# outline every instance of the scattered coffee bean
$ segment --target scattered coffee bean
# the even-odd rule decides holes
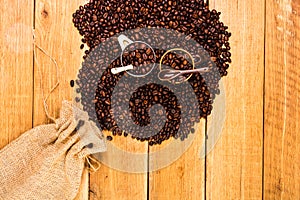
[[[91,149],[91,147],[92,149],[94,145],[93,144],[93,143],[91,143],[86,146]]]
[[[81,129],[79,128],[83,126],[85,122],[83,120],[79,120],[77,125],[75,129],[77,130]]]
[[[113,139],[112,136],[107,136],[107,140],[110,141],[114,140]]]
[[[70,82],[70,86],[73,87],[74,87],[75,83],[74,80],[71,80]]]

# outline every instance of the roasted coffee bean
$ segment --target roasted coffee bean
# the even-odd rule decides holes
[[[94,144],[92,143],[91,143],[87,145],[87,148],[91,148],[89,149],[93,148]]]
[[[75,83],[74,80],[71,80],[70,82],[70,86],[73,87],[74,87]]]
[[[219,83],[221,77],[226,76],[231,58],[229,39],[232,35],[227,30],[228,28],[220,20],[220,13],[215,10],[209,10],[203,0],[179,1],[172,0],[162,1],[147,0],[143,1],[131,0],[109,1],[92,0],[84,6],[80,6],[73,16],[73,23],[83,37],[82,41],[89,49],[85,51],[84,62],[79,72],[76,84],[79,88],[75,90],[81,98],[76,97],[75,101],[81,103],[85,111],[89,112],[89,117],[97,123],[101,129],[112,131],[113,136],[130,134],[132,138],[142,141],[149,141],[149,145],[155,145],[171,138],[185,140],[190,133],[195,133],[194,124],[199,122],[201,118],[206,118],[213,109],[212,105],[216,95],[220,94]],[[185,34],[186,49],[191,50],[201,47],[209,53],[210,58],[204,61],[202,57],[194,56],[194,60],[198,67],[207,66],[212,66],[212,62],[217,66],[208,73],[202,74],[196,73],[188,79],[188,83],[191,85],[199,103],[188,110],[188,116],[182,116],[181,110],[183,106],[188,106],[192,102],[179,102],[175,94],[166,86],[151,83],[139,88],[128,98],[121,98],[116,101],[114,106],[119,106],[123,100],[129,104],[129,113],[122,113],[117,117],[122,120],[128,115],[138,126],[146,126],[152,123],[157,127],[164,127],[152,136],[146,132],[138,132],[132,127],[125,127],[127,130],[121,130],[116,123],[112,108],[112,96],[115,87],[123,76],[129,76],[125,72],[115,75],[111,74],[110,69],[124,65],[134,64],[133,74],[147,74],[152,68],[152,64],[158,63],[166,50],[162,49],[154,49],[154,51],[145,44],[126,49],[122,57],[115,60],[108,66],[104,66],[106,54],[113,52],[116,57],[120,56],[118,50],[119,46],[112,43],[111,49],[103,49],[101,53],[92,51],[96,46],[109,41],[110,37],[128,30],[137,30],[130,38],[136,41],[146,38],[145,42],[151,44],[152,40],[156,40],[161,44],[172,39],[161,35],[150,34],[146,37],[139,32],[139,28],[156,27],[170,29]],[[183,70],[192,69],[191,61],[187,57],[171,52],[165,58],[162,63],[169,67]],[[153,114],[154,118],[150,118],[151,107],[156,104],[161,104],[163,109]],[[124,84],[119,92],[121,96],[130,90],[130,84]],[[175,82],[187,80],[190,75],[185,75],[174,80]],[[190,39],[197,41],[199,46],[188,46]],[[157,67],[147,76],[158,76]],[[159,120],[161,116],[166,116],[167,122]],[[179,91],[183,96],[188,95],[185,91]],[[112,136],[108,136],[107,140],[112,140]],[[101,78],[97,76],[104,71]],[[81,48],[85,48],[82,43]]]
[[[107,136],[107,138],[105,138],[109,141],[112,141],[113,140],[112,136]]]
[[[77,130],[81,129],[79,128],[83,126],[85,122],[83,120],[79,120],[77,125],[75,129]]]
[[[80,98],[79,97],[75,97],[75,100],[77,103],[80,102]]]

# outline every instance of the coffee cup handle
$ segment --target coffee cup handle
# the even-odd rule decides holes
[[[124,35],[123,34],[118,37],[118,41],[121,47],[122,51],[124,51],[127,46],[133,43],[134,43],[134,42]]]

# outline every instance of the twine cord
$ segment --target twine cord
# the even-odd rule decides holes
[[[85,157],[87,162],[89,166],[89,168],[88,168],[90,172],[94,173],[94,172],[98,171],[101,166],[100,162],[96,159],[92,157],[94,156],[91,155],[89,155]],[[91,161],[95,163],[96,164],[92,164]]]
[[[55,118],[50,115],[48,106],[47,102],[51,94],[57,89],[60,84],[59,68],[57,63],[55,59],[50,55],[48,54],[46,50],[45,50],[36,43],[36,40],[35,29],[32,29],[33,39],[33,43],[34,49],[33,47],[34,60],[37,64],[38,67],[39,65],[39,64],[36,53],[36,48],[42,52],[45,55],[50,58],[51,62],[55,65],[56,75],[56,80],[57,80],[54,86],[51,88],[49,93],[45,97],[44,90],[43,78],[41,70],[38,70],[40,78],[40,85],[42,94],[44,110],[46,115],[48,119],[52,120],[54,122],[56,121]],[[86,161],[88,164],[88,170],[93,173],[94,172],[96,172],[101,166],[100,162],[96,159],[91,156],[93,155],[88,155],[84,157]]]
[[[56,71],[56,78],[57,82],[56,83],[50,90],[50,91],[45,98],[44,89],[43,78],[41,70],[37,70],[39,71],[40,81],[40,85],[42,94],[44,110],[46,115],[48,119],[52,120],[54,122],[56,121],[54,117],[50,116],[47,101],[52,93],[53,93],[55,89],[57,89],[60,83],[59,72],[59,68],[57,63],[55,59],[51,56],[42,48],[36,43],[36,40],[35,29],[32,29],[33,39],[33,44],[34,48],[33,49],[34,59],[37,64],[38,65],[39,65],[38,60],[36,54],[36,48],[42,52],[45,55],[50,58],[50,60],[54,63]]]

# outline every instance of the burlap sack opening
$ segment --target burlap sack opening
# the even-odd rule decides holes
[[[64,101],[62,107],[59,119],[55,120],[54,124],[42,125],[26,132],[14,141],[5,147],[0,152],[0,199],[15,200],[22,200],[55,199],[59,200],[70,199],[74,199],[78,193],[81,184],[83,171],[85,167],[90,167],[94,170],[97,170],[99,163],[90,156],[93,153],[102,152],[106,150],[106,145],[100,130],[96,128],[88,119],[84,112],[79,109],[74,107],[70,102]]]

